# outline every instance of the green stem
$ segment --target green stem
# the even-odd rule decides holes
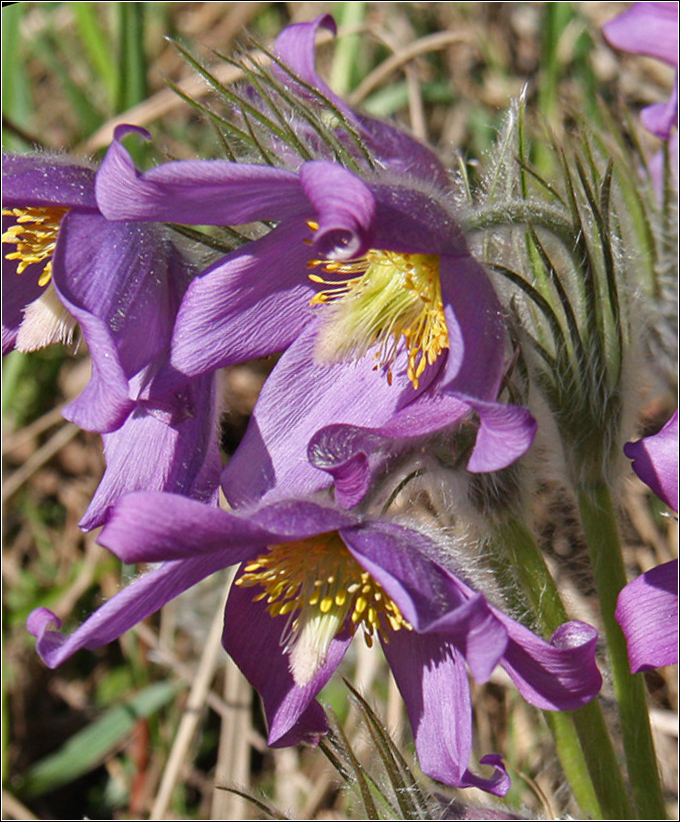
[[[632,819],[633,815],[619,766],[599,702],[595,700],[574,711],[564,712],[544,712],[553,736],[557,752],[576,799],[584,813],[594,819]],[[508,520],[497,528],[500,544],[507,552],[542,630],[549,636],[561,625],[569,620],[555,583],[541,552],[528,528],[518,520]]]
[[[578,502],[600,603],[621,727],[629,777],[635,806],[640,819],[667,819],[649,720],[643,676],[631,674],[625,637],[614,616],[618,595],[627,582],[618,531],[615,511],[608,487],[603,483],[579,487]]]
[[[567,250],[573,251],[574,229],[571,220],[563,208],[545,203],[541,201],[509,199],[482,206],[466,213],[464,217],[464,230],[470,232],[481,231],[498,226],[513,226],[519,224],[530,224],[543,227],[561,240]]]

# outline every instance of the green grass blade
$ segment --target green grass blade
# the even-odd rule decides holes
[[[99,76],[107,91],[110,107],[113,109],[118,79],[118,73],[109,37],[103,28],[98,18],[96,4],[79,2],[71,2],[69,5],[74,16],[80,40],[87,55],[91,66]]]
[[[21,19],[28,4],[16,3],[2,8],[2,106],[3,116],[19,127],[26,126],[32,107],[28,79],[22,68],[20,48],[21,44],[20,29]],[[3,128],[3,145],[6,150],[25,149],[24,141],[18,136]]]
[[[35,797],[69,783],[98,766],[125,738],[133,729],[138,720],[149,717],[171,701],[182,686],[174,682],[161,682],[149,686],[130,699],[107,710],[101,717],[73,736],[57,751],[42,760],[28,770],[21,785],[21,794],[26,797]]]
[[[119,2],[118,7],[120,48],[118,69],[119,75],[119,83],[116,98],[116,112],[120,113],[147,99],[146,63],[144,45],[144,32],[145,4],[141,2]]]
[[[362,56],[365,52],[361,38],[357,33],[340,38],[335,47],[333,63],[330,78],[330,86],[338,94],[342,96],[347,94],[353,90],[357,84],[357,79],[360,72]],[[367,2],[340,2],[335,4],[334,15],[339,27],[350,27],[357,26],[363,23],[366,15]]]

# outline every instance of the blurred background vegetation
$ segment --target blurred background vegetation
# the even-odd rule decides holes
[[[222,789],[233,785],[300,819],[367,818],[355,773],[350,789],[319,750],[267,750],[259,704],[219,646],[220,613],[227,579],[211,579],[105,649],[79,653],[56,671],[48,671],[39,660],[24,625],[30,610],[46,605],[75,626],[134,573],[96,545],[96,533],[83,536],[77,525],[104,469],[100,440],[63,421],[59,409],[81,390],[90,372],[85,350],[54,347],[29,355],[12,352],[3,364],[4,531],[3,802],[5,819],[221,819],[262,818],[266,810]],[[506,105],[525,88],[537,135],[546,123],[559,136],[584,119],[596,124],[620,100],[633,110],[666,97],[673,81],[671,69],[657,62],[615,53],[604,43],[599,27],[630,4],[611,2],[349,2],[345,3],[219,2],[29,2],[2,5],[3,149],[60,152],[97,160],[108,146],[114,122],[134,122],[151,130],[154,142],[138,159],[143,166],[165,159],[221,156],[219,144],[205,120],[165,85],[169,79],[191,97],[204,99],[209,92],[166,37],[177,39],[229,84],[239,78],[214,52],[232,53],[246,29],[266,44],[287,24],[332,11],[342,34],[334,47],[321,47],[318,57],[334,89],[376,117],[392,118],[435,147],[446,164],[454,166],[462,155],[472,176],[493,146]],[[483,687],[473,685],[476,752],[504,751],[515,783],[504,807],[549,815],[573,811],[542,718],[499,676]],[[341,672],[369,701],[405,755],[412,760],[412,746],[401,702],[380,653],[356,643]],[[628,498],[630,562],[642,570],[669,558],[669,532],[676,527],[655,517],[641,488],[631,482]],[[271,361],[228,368],[224,382],[228,411],[222,423],[225,458],[236,447]],[[674,793],[677,687],[663,670],[649,674],[659,752],[669,795]],[[359,759],[376,748],[365,706],[348,702],[348,690],[337,675],[324,693]],[[545,516],[545,549],[557,555],[576,550],[579,535],[553,511]],[[394,802],[377,809],[380,815],[404,818],[424,813]],[[534,145],[534,164],[549,173],[550,156],[538,138]],[[367,766],[380,785],[392,780],[374,754]],[[590,618],[589,604],[574,592],[579,617]],[[489,798],[467,791],[458,799],[490,805]],[[456,792],[432,787],[444,808]],[[452,806],[438,814],[457,819]]]

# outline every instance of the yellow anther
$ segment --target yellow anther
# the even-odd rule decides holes
[[[334,599],[330,597],[326,597],[321,600],[319,605],[319,609],[323,614],[328,613],[331,609],[334,603]]]
[[[37,282],[42,288],[50,282],[52,270],[52,259],[56,246],[60,223],[68,209],[52,207],[32,207],[24,209],[2,209],[2,215],[16,217],[16,223],[8,228],[2,235],[2,243],[16,246],[16,250],[5,255],[6,260],[18,260],[17,273],[22,274],[30,265],[43,264]]]
[[[331,641],[347,624],[354,633],[360,626],[369,645],[373,634],[410,627],[401,615],[397,606],[374,579],[357,563],[338,534],[334,532],[305,540],[271,547],[268,552],[247,563],[236,584],[243,588],[256,586],[254,601],[266,600],[267,611],[273,617],[286,617],[281,642],[288,655],[293,676],[298,686],[308,683],[323,662]]]
[[[313,259],[308,262],[308,269],[320,267],[323,272],[345,279],[328,280],[315,273],[307,275],[313,283],[329,286],[312,297],[310,304],[314,306],[324,305],[324,320],[319,336],[317,352],[322,360],[336,362],[362,357],[372,346],[378,346],[376,356],[391,385],[391,368],[397,356],[400,339],[404,339],[408,354],[407,375],[416,388],[427,365],[433,364],[449,344],[439,277],[439,256],[370,250],[365,257],[343,262]]]

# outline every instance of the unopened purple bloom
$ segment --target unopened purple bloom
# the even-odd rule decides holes
[[[389,126],[356,115],[333,95],[316,73],[314,62],[314,36],[319,27],[335,28],[329,16],[287,28],[279,37],[276,50],[282,63],[274,68],[281,82],[304,102],[314,88],[345,118],[345,131],[339,128],[334,138],[353,161],[343,166],[323,144],[313,159],[292,161],[289,168],[219,161],[169,162],[140,175],[118,139],[110,148],[97,181],[97,201],[109,219],[228,225],[271,220],[278,224],[269,234],[240,248],[215,263],[192,283],[181,305],[173,335],[168,366],[155,385],[156,390],[168,389],[221,366],[286,350],[311,323],[316,327],[313,360],[321,365],[354,361],[368,354],[388,378],[397,376],[395,366],[400,350],[407,349],[406,373],[398,382],[408,379],[416,390],[445,368],[447,384],[473,368],[480,368],[486,394],[496,394],[503,368],[504,326],[501,310],[485,271],[472,259],[454,216],[454,199],[444,170],[430,151]],[[485,334],[479,351],[470,345],[469,330],[473,316],[482,320]],[[374,161],[372,167],[349,138],[354,134]],[[283,69],[289,65],[299,80],[295,80]]]
[[[626,636],[631,669],[634,673],[651,668],[678,663],[678,562],[674,560],[651,569],[627,585],[620,593],[617,604],[616,617]],[[625,455],[633,460],[633,468],[640,478],[671,508],[677,513],[678,509],[678,413],[677,410],[658,434],[625,444]]]
[[[108,221],[101,215],[95,200],[95,170],[62,160],[39,155],[7,155],[3,157],[3,354],[13,349],[31,351],[53,342],[69,341],[77,323],[87,343],[92,363],[92,378],[82,394],[64,409],[64,416],[82,428],[104,434],[107,471],[82,524],[89,529],[103,522],[107,507],[125,490],[151,488],[181,491],[205,500],[215,495],[220,462],[213,430],[214,414],[206,409],[215,401],[211,377],[207,377],[166,398],[163,404],[148,401],[149,386],[166,355],[179,302],[193,274],[170,241],[167,230],[161,225]],[[200,421],[190,421],[197,405],[204,411]]]
[[[495,766],[495,775],[484,779],[468,770],[472,741],[471,706],[466,666],[478,682],[486,682],[497,663],[504,667],[528,702],[547,710],[572,710],[591,700],[600,688],[601,679],[594,660],[597,633],[591,627],[575,621],[562,625],[549,644],[503,614],[440,562],[436,545],[426,536],[394,522],[363,517],[355,512],[299,500],[260,506],[241,516],[168,494],[140,493],[127,495],[116,506],[99,540],[125,562],[163,562],[110,600],[67,638],[55,631],[60,621],[44,608],[32,613],[28,627],[38,638],[37,649],[48,665],[56,666],[80,648],[94,649],[111,641],[184,590],[221,568],[242,562],[225,611],[224,646],[262,697],[269,727],[269,745],[280,746],[316,741],[329,729],[323,710],[314,699],[340,662],[357,630],[370,641],[379,638],[408,708],[422,769],[433,777],[456,786],[477,786],[502,796],[510,782],[497,756],[481,760]]]

